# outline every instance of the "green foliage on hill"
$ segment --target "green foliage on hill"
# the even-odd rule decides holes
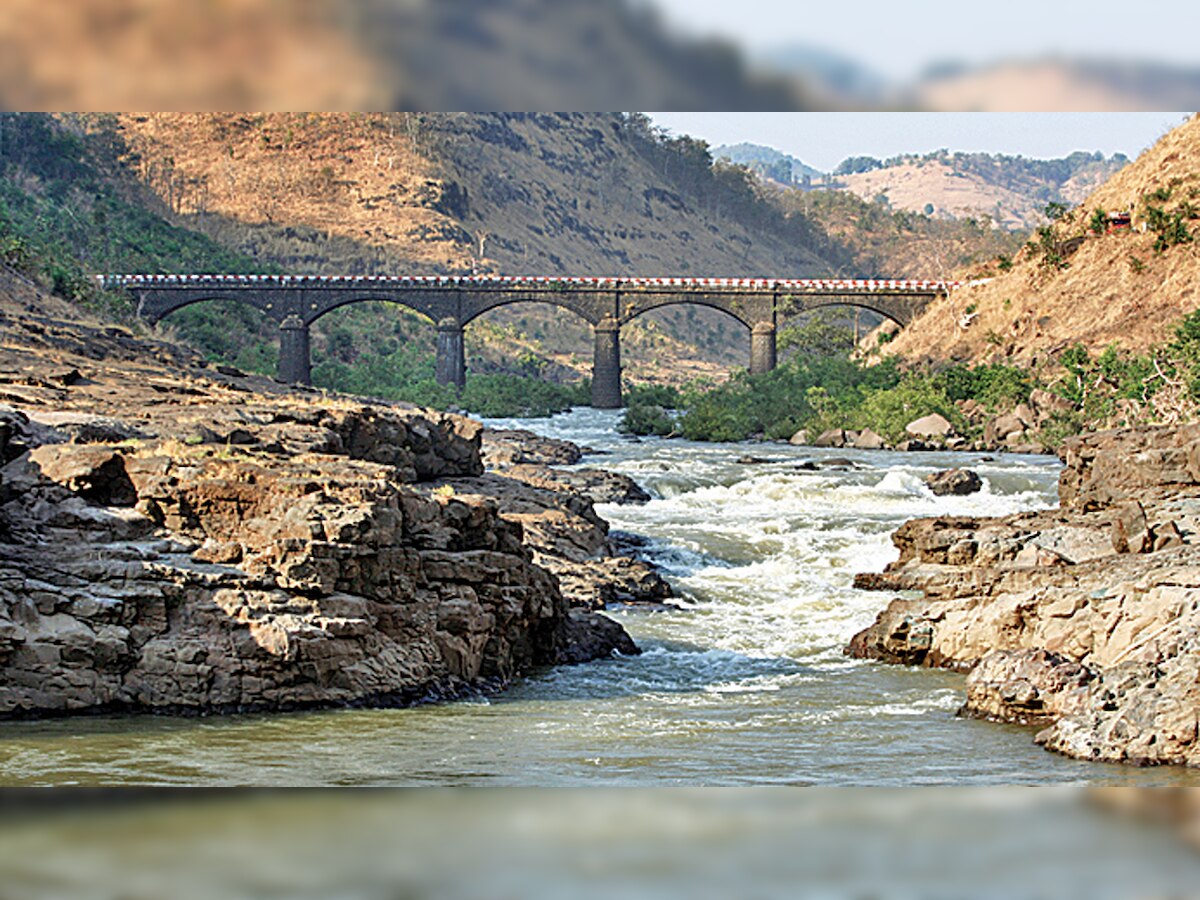
[[[1129,163],[1129,158],[1119,152],[1107,158],[1103,153],[1079,151],[1058,159],[1037,159],[1016,155],[941,150],[921,154],[901,154],[883,161],[882,167],[891,167],[907,163],[940,162],[952,167],[956,172],[973,175],[986,182],[1020,191],[1029,191],[1031,187],[1040,186],[1041,199],[1048,201],[1058,199],[1057,189],[1076,176],[1093,175],[1106,177]]]
[[[78,122],[77,129],[48,114],[0,114],[0,248],[6,261],[60,296],[97,312],[128,319],[134,310],[123,295],[100,291],[92,275],[103,272],[265,272],[271,269],[190,230],[176,226],[152,210],[148,198],[140,197],[109,175],[122,151],[111,122],[99,119]],[[259,315],[246,305],[231,304],[220,309],[188,309],[171,319],[171,328],[210,357],[261,371],[274,364]]]

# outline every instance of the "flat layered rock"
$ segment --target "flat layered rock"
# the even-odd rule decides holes
[[[868,590],[921,591],[919,599],[894,598],[872,626],[853,636],[848,653],[900,664],[944,667],[969,672],[965,714],[1004,721],[1047,726],[1036,738],[1044,747],[1083,759],[1144,764],[1200,764],[1196,721],[1200,703],[1200,542],[1200,425],[1100,433],[1070,440],[1064,445],[1059,508],[999,518],[942,517],[912,520],[892,535],[900,557],[883,572],[860,575],[855,584]]]

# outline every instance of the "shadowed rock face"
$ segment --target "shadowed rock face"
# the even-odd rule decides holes
[[[619,624],[587,610],[570,608],[554,575],[537,564],[520,522],[503,516],[496,497],[460,487],[482,475],[479,424],[441,413],[292,391],[265,379],[209,370],[178,350],[74,323],[15,314],[4,319],[13,340],[0,354],[0,418],[0,715],[59,714],[100,709],[191,712],[411,703],[501,685],[534,667],[638,652]],[[63,380],[45,377],[65,365],[80,377]],[[580,510],[591,503],[571,494]]]
[[[1071,440],[1064,446],[1059,509],[994,519],[947,517],[910,521],[893,535],[901,557],[883,573],[858,576],[858,585],[872,590],[922,590],[920,600],[893,599],[874,624],[853,638],[848,652],[859,657],[969,671],[965,714],[1007,721],[1048,725],[1036,738],[1043,746],[1079,758],[1119,762],[1200,764],[1197,723],[1200,701],[1200,425],[1101,433]]]

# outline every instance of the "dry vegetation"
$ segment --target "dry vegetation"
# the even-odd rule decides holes
[[[989,276],[987,283],[966,287],[934,305],[881,351],[913,359],[1032,362],[1053,355],[1078,342],[1095,351],[1114,343],[1137,352],[1170,339],[1179,318],[1200,308],[1200,246],[1194,240],[1155,250],[1158,236],[1148,225],[1148,206],[1158,206],[1172,213],[1182,209],[1186,226],[1194,232],[1197,222],[1188,218],[1188,205],[1200,207],[1200,118],[1193,117],[1116,175],[1055,226],[1055,238],[1078,245],[1065,244],[1064,267],[1050,264],[1042,251],[1028,247],[1016,256],[1010,269],[1002,271],[998,265],[962,273],[966,276]],[[1090,227],[1095,211],[1127,211],[1133,206],[1133,229],[1098,235]]]
[[[960,170],[950,162],[936,159],[915,159],[879,169],[840,177],[839,181],[848,190],[867,201],[883,195],[893,209],[921,212],[932,206],[934,216],[956,218],[985,217],[998,226],[1009,229],[1030,229],[1045,222],[1042,211],[1045,204],[1038,196],[1037,186],[1026,183],[1006,184],[992,183],[972,172]],[[1065,199],[1076,204],[1102,182],[1105,171],[1080,175],[1055,188]]]

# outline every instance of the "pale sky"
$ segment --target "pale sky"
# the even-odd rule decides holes
[[[878,113],[836,113],[662,112],[649,114],[655,122],[676,132],[707,140],[712,146],[748,142],[774,147],[826,172],[848,156],[863,155],[885,158],[905,153],[923,153],[940,149],[990,152],[1041,158],[1063,157],[1077,150],[1124,153],[1132,159],[1185,118],[1184,112],[1127,113],[1123,112],[1065,113]]]
[[[1200,62],[1196,43],[1198,19],[1194,0],[1005,0],[1003,4],[963,2],[959,0],[856,0],[852,3],[809,2],[790,0],[640,0],[658,9],[676,29],[694,36],[724,35],[752,51],[799,43],[814,45],[836,52],[892,78],[910,79],[931,63],[951,59],[980,63],[1005,58],[1058,54],[1112,60],[1148,60],[1196,67]]]

